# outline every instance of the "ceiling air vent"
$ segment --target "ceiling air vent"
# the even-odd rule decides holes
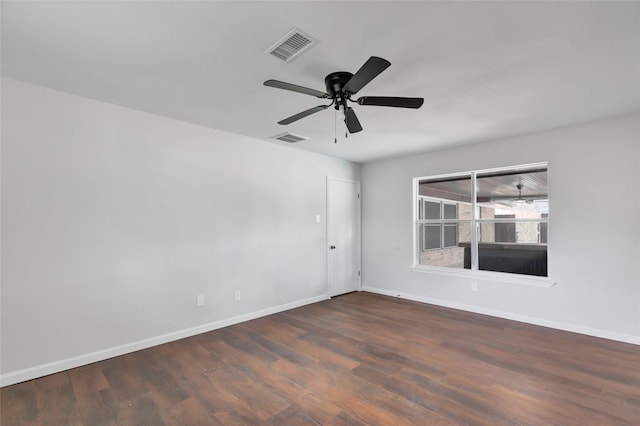
[[[286,132],[281,134],[273,136],[272,139],[274,139],[285,142],[290,143],[294,143],[299,142],[304,140],[308,140],[308,138],[290,133]]]
[[[294,28],[278,41],[265,52],[287,63],[298,57],[303,53],[316,45],[320,42],[313,37],[297,28]]]

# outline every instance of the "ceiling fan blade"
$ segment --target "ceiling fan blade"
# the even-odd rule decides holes
[[[323,110],[327,109],[331,105],[321,105],[309,109],[289,117],[278,122],[278,124],[283,125],[287,125],[292,123],[298,120]]]
[[[532,194],[528,195],[522,195],[518,196],[508,195],[494,195],[487,198],[491,201],[499,201],[504,200],[508,201],[519,200],[544,200],[548,199],[548,194]]]
[[[345,123],[350,134],[351,133],[356,133],[362,131],[363,129],[354,111],[350,106],[345,111]]]
[[[412,108],[416,109],[422,107],[424,100],[423,98],[393,97],[362,97],[357,100],[358,105],[369,105],[380,106],[393,107]]]
[[[265,86],[277,88],[291,91],[305,94],[320,98],[327,98],[330,96],[323,92],[313,89],[293,84],[271,79],[266,81],[263,83]]]
[[[351,78],[344,87],[344,91],[353,94],[357,93],[360,90],[383,71],[391,65],[390,62],[382,58],[371,56],[365,63]]]

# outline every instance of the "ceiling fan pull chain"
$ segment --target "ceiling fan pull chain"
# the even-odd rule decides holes
[[[346,120],[347,108],[346,100],[343,105],[343,113],[345,120],[344,119],[345,129],[345,141],[348,137],[348,129]]]
[[[344,121],[345,127],[345,141],[348,137],[348,129],[346,121],[346,109],[345,112],[345,123]]]
[[[337,111],[338,110],[334,111],[334,144],[337,144]]]

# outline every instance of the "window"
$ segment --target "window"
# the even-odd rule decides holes
[[[547,244],[549,215],[547,165],[542,163],[533,165],[477,171],[451,175],[418,178],[414,180],[416,198],[414,264],[421,267],[489,273],[504,273],[547,277]]]
[[[446,223],[445,219],[457,219],[458,212],[457,205],[443,201],[420,196],[418,218],[425,220],[431,220],[438,221],[427,224],[422,228],[420,242],[420,250],[424,251],[457,246],[458,232],[456,223]]]

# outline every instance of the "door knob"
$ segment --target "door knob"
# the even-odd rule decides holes
[[[331,251],[332,250],[336,249],[336,246],[332,245],[330,247]]]

